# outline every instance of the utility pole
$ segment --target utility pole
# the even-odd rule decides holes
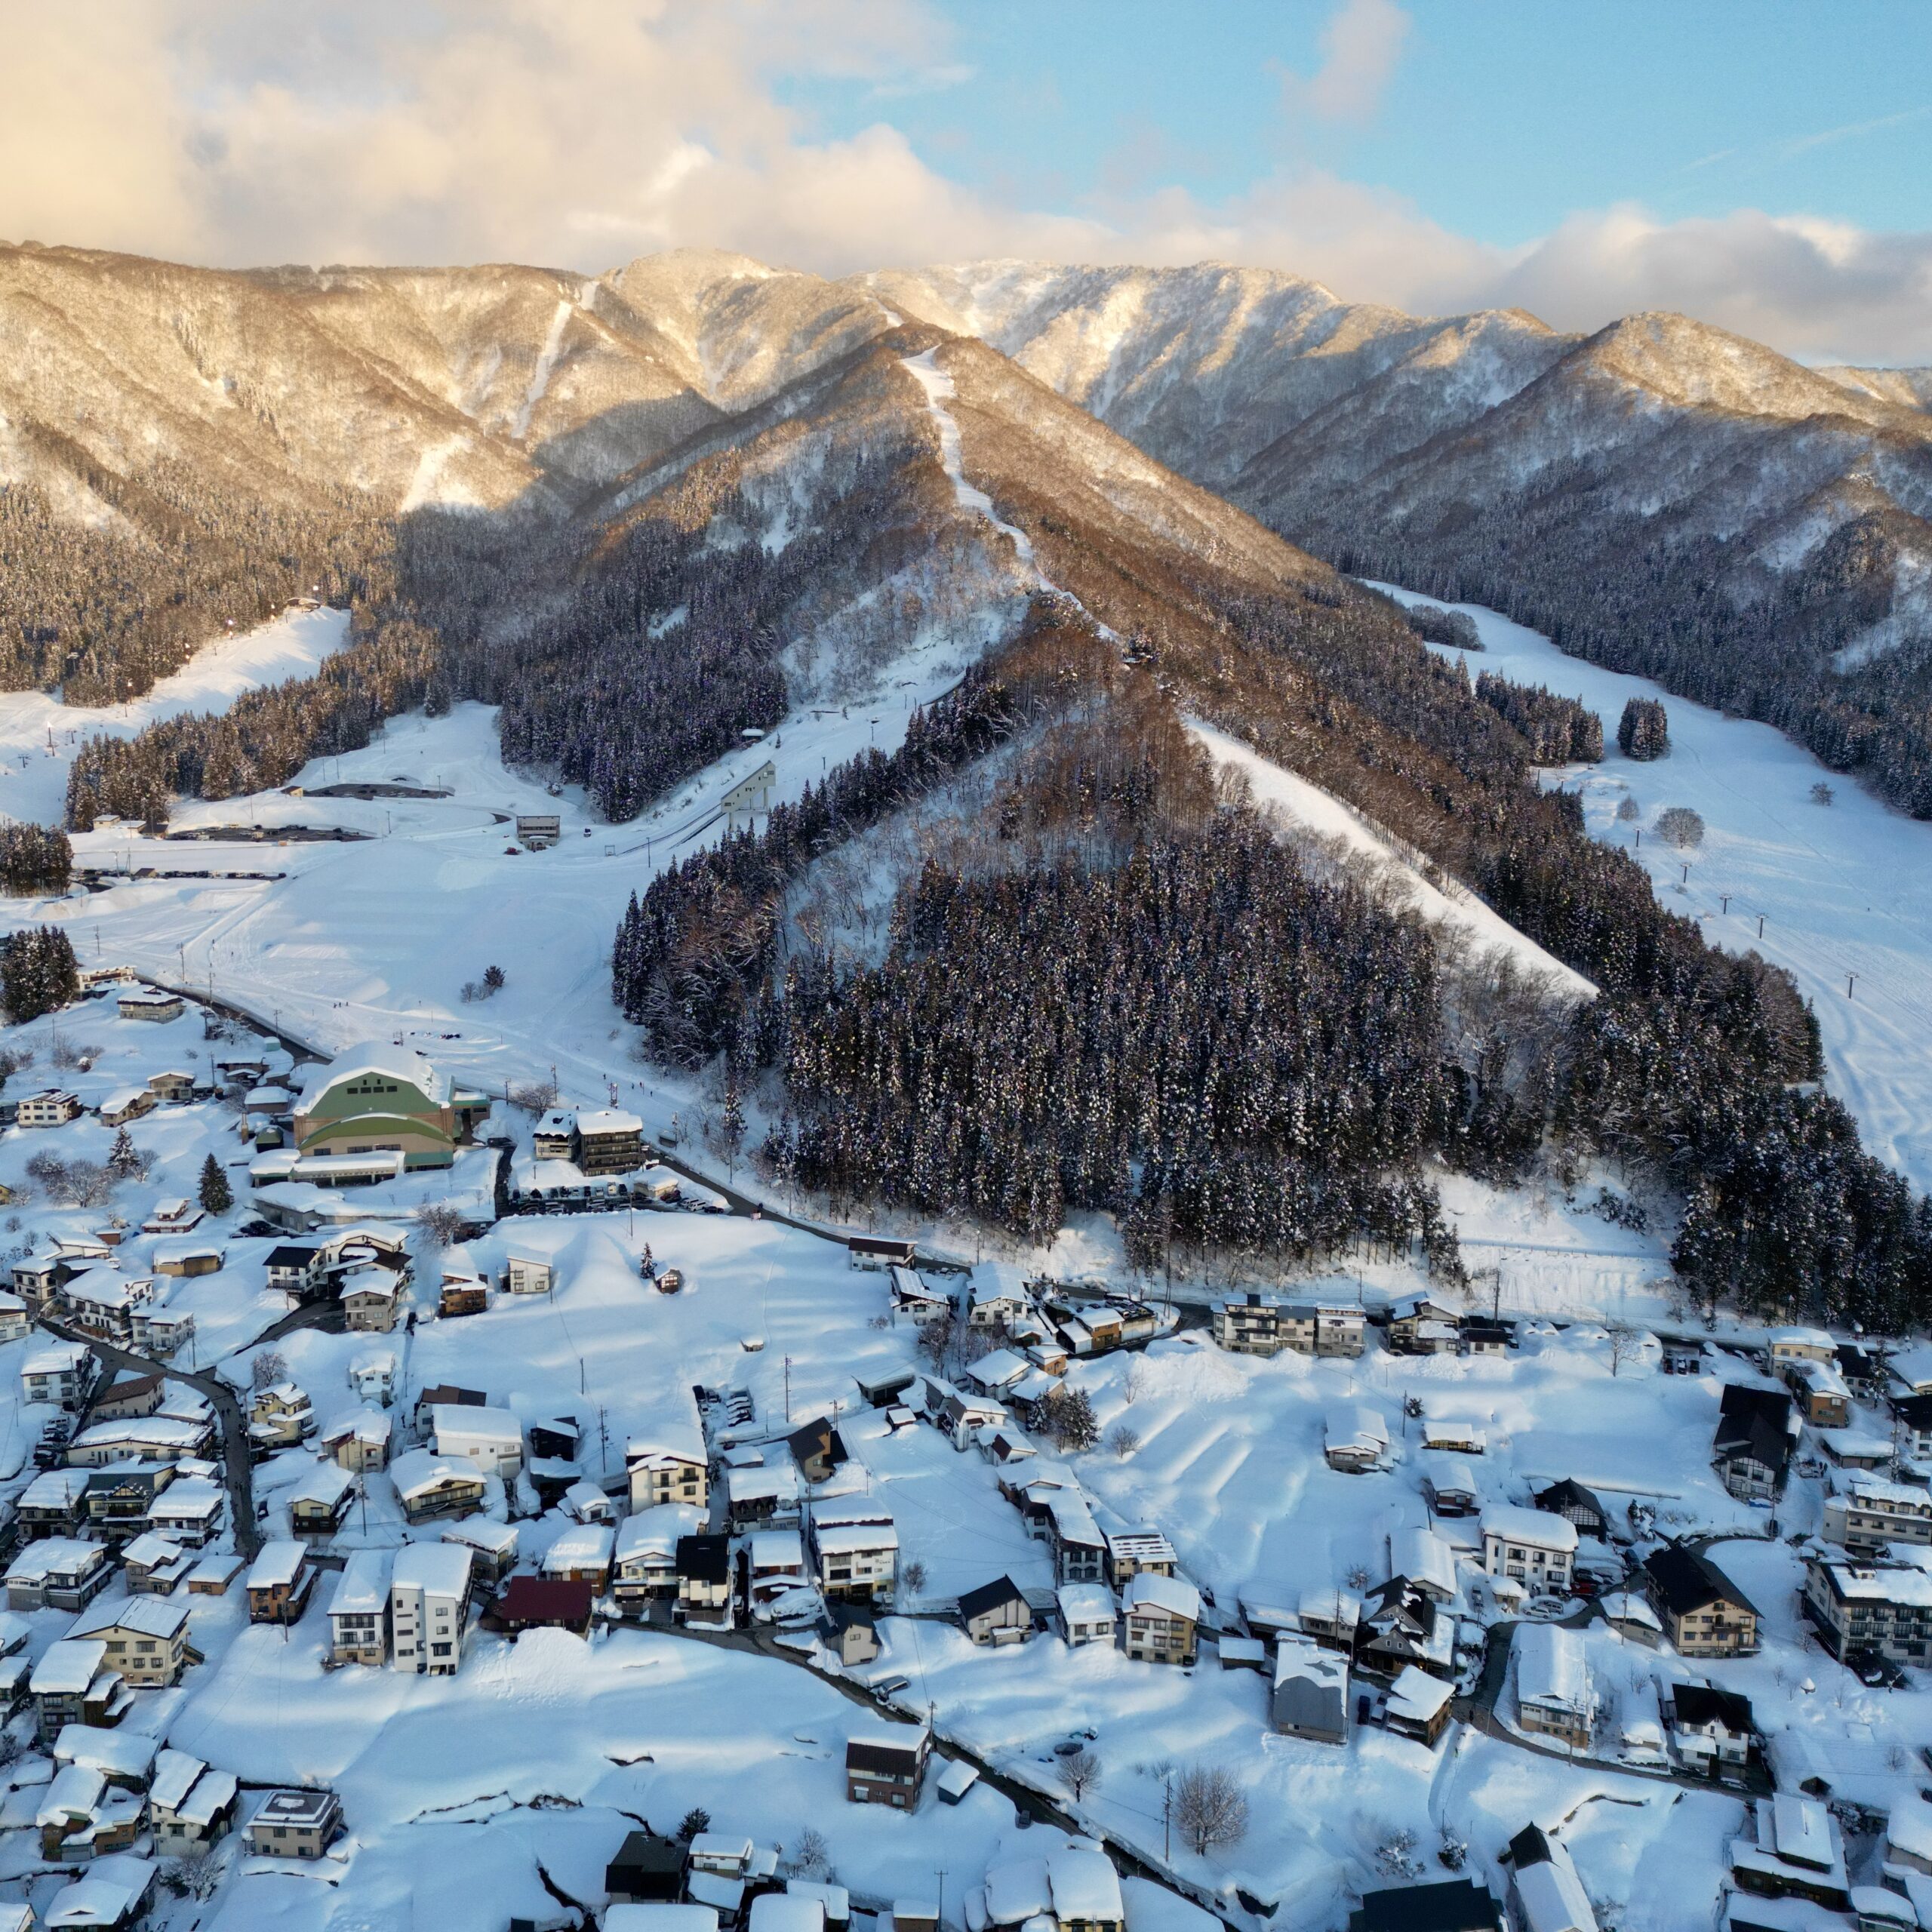
[[[1853,998],[1853,989],[1857,976],[1855,974],[1847,974],[1847,999]]]
[[[1163,1823],[1163,1864],[1171,1864],[1171,1829],[1172,1809],[1172,1773],[1170,1770],[1164,1777]]]
[[[789,1424],[791,1419],[789,1386],[789,1379],[792,1358],[788,1355],[783,1358],[784,1401],[785,1419]]]
[[[1764,915],[1760,914],[1758,919],[1758,937],[1761,940],[1764,934]]]

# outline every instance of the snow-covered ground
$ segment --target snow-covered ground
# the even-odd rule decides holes
[[[1550,773],[1546,782],[1580,791],[1592,833],[1634,851],[1667,906],[1698,920],[1711,941],[1737,952],[1752,949],[1791,971],[1818,1015],[1831,1088],[1856,1114],[1870,1149],[1924,1191],[1932,1185],[1932,824],[1897,813],[1770,726],[1729,717],[1669,694],[1649,681],[1609,671],[1560,652],[1548,638],[1479,605],[1452,605],[1473,618],[1484,647],[1480,654],[1431,646],[1481,669],[1577,697],[1603,717],[1607,750],[1601,762]],[[1632,696],[1660,699],[1669,715],[1671,752],[1661,761],[1634,762],[1616,749],[1617,723]],[[1707,828],[1700,848],[1681,854],[1653,830],[1658,812],[1681,804],[1699,812]],[[1830,806],[1811,802],[1811,788],[1822,781],[1835,792]],[[1432,601],[1389,585],[1376,585],[1404,602]],[[1638,803],[1635,820],[1617,817],[1626,796]]]
[[[64,814],[68,772],[79,746],[92,736],[131,738],[149,724],[192,712],[222,712],[245,691],[306,677],[347,641],[349,613],[325,608],[295,610],[248,632],[228,635],[202,648],[188,663],[139,699],[104,708],[69,706],[38,691],[0,693],[0,816],[22,821],[57,825]]]

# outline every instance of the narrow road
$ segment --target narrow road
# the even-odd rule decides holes
[[[43,1315],[38,1324],[63,1340],[85,1346],[106,1365],[140,1374],[157,1374],[192,1386],[208,1399],[220,1423],[223,1439],[224,1471],[237,1551],[251,1561],[262,1543],[255,1513],[247,1417],[234,1390],[213,1374],[192,1371],[128,1350],[72,1329]]]

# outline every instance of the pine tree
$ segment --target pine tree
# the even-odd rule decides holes
[[[126,1127],[123,1125],[118,1131],[108,1157],[107,1164],[109,1171],[118,1178],[127,1179],[139,1172],[143,1164],[142,1155],[135,1146]]]
[[[1649,761],[1664,756],[1669,749],[1667,717],[1664,706],[1658,700],[1635,697],[1627,702],[1618,729],[1618,743],[1624,755],[1635,760]]]
[[[233,1206],[233,1195],[228,1177],[212,1152],[205,1158],[199,1178],[199,1203],[205,1212],[217,1217],[228,1212]]]

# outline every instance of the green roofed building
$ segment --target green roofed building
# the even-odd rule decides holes
[[[488,1096],[460,1086],[414,1050],[376,1042],[349,1049],[329,1064],[310,1069],[293,1112],[294,1143],[298,1156],[346,1155],[400,1152],[406,1171],[449,1167],[458,1146],[470,1143],[475,1123],[490,1111]]]

